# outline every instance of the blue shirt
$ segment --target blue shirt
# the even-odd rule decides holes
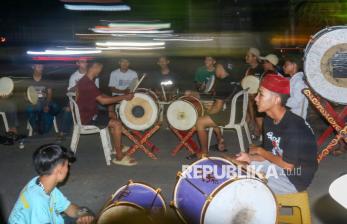
[[[57,224],[64,223],[63,216],[62,218],[61,213],[67,209],[71,204],[69,200],[64,196],[58,188],[54,188],[50,194],[51,195],[46,194],[42,188],[36,183],[38,177],[34,177],[23,189],[20,194],[18,199],[14,207],[11,212],[9,219],[9,224],[24,224],[28,223],[35,224]]]

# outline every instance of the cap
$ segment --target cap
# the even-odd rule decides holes
[[[273,92],[277,92],[276,93],[289,95],[290,93],[290,82],[288,79],[281,76],[277,74],[269,74],[265,76],[264,76],[262,80],[260,85],[265,88]]]
[[[258,58],[260,57],[260,53],[259,49],[255,48],[251,47],[253,48],[249,48],[248,52],[254,55]]]
[[[265,60],[268,61],[275,66],[277,65],[279,61],[278,57],[274,54],[269,54],[264,57],[260,57],[261,60]]]

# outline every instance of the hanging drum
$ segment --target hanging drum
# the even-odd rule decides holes
[[[315,34],[308,44],[305,50],[304,69],[307,80],[311,88],[322,97],[330,101],[340,104],[347,105],[347,26],[336,26],[327,28]]]
[[[5,97],[3,98],[10,96],[12,94],[14,87],[14,83],[12,79],[7,77],[3,77],[1,78],[0,79],[0,97]]]
[[[251,94],[256,94],[258,91],[260,83],[260,79],[257,77],[253,75],[249,75],[242,79],[241,84],[241,85],[243,89],[248,89],[248,93]]]
[[[159,115],[158,99],[154,92],[147,89],[137,89],[132,100],[128,101],[122,101],[119,108],[119,115],[121,120],[124,125],[133,130],[142,131],[148,129],[153,126],[158,119]]]

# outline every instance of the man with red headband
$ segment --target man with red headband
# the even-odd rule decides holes
[[[240,161],[246,162],[253,166],[256,170],[264,172],[268,178],[268,186],[273,190],[275,194],[283,194],[292,193],[305,190],[311,182],[317,169],[317,162],[316,158],[317,150],[314,134],[312,130],[305,120],[286,109],[285,105],[290,93],[290,83],[287,79],[276,74],[269,74],[263,78],[257,95],[255,100],[259,112],[265,112],[267,115],[264,120],[264,126],[263,137],[264,141],[262,146],[251,146],[248,153],[240,153],[236,159]]]

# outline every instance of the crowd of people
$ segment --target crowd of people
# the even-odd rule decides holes
[[[275,178],[269,178],[268,185],[276,194],[292,193],[305,190],[311,182],[317,169],[316,153],[317,149],[313,132],[306,121],[308,102],[302,92],[303,88],[307,87],[302,70],[302,57],[285,57],[283,61],[283,68],[279,67],[279,59],[274,53],[263,56],[257,48],[250,48],[246,53],[245,62],[248,66],[242,77],[255,76],[260,80],[259,91],[255,94],[249,94],[247,121],[251,127],[253,139],[257,145],[251,145],[248,151],[237,154],[237,160],[258,166],[263,170],[273,165],[278,172],[284,171],[285,175]],[[115,112],[115,105],[123,100],[131,100],[135,94],[129,89],[131,83],[139,78],[137,73],[129,68],[130,62],[125,58],[119,59],[119,69],[114,70],[110,75],[108,86],[113,96],[108,96],[100,91],[98,78],[103,68],[103,63],[97,60],[89,61],[81,57],[76,63],[78,70],[71,75],[67,92],[74,92],[83,125],[95,125],[102,128],[107,127],[111,130],[115,157],[112,162],[117,165],[134,166],[138,162],[126,154],[127,147],[122,144],[122,123]],[[21,220],[30,220],[34,223],[62,223],[60,213],[64,212],[68,216],[77,219],[79,223],[89,223],[94,219],[90,212],[82,212],[80,207],[70,203],[56,187],[65,178],[69,165],[73,158],[71,151],[54,144],[43,146],[36,150],[33,157],[35,168],[39,176],[32,179],[22,191],[10,217],[10,223],[22,223]],[[207,140],[207,128],[214,128],[217,144],[211,147],[216,151],[227,152],[227,147],[219,126],[223,126],[229,122],[231,107],[231,101],[234,95],[243,89],[235,76],[233,69],[222,61],[207,55],[203,65],[196,70],[194,80],[184,80],[188,82],[194,82],[196,89],[186,90],[184,94],[200,98],[205,96],[206,85],[213,75],[215,79],[214,87],[208,94],[214,102],[207,108],[204,116],[198,118],[195,126],[200,147],[195,147],[196,152],[187,159],[199,158],[208,155]],[[47,133],[52,127],[53,119],[59,111],[58,107],[54,100],[52,87],[42,76],[43,66],[36,63],[33,67],[33,78],[30,84],[36,89],[39,97],[38,103],[27,108],[28,121],[36,133]],[[170,60],[167,56],[160,56],[158,60],[159,71],[146,79],[140,87],[152,89],[161,100],[171,101],[177,99],[179,91],[183,93],[175,80],[182,78],[169,68]],[[60,137],[64,137],[70,130],[72,125],[71,112],[67,100],[62,110],[64,114],[60,127]],[[10,132],[17,132],[16,127],[18,123],[15,113],[15,108],[2,103],[11,100],[1,98],[0,111],[5,111],[9,116]],[[163,91],[162,83],[171,80],[173,85],[166,86],[166,95]],[[294,175],[297,168],[301,171],[300,175]]]

